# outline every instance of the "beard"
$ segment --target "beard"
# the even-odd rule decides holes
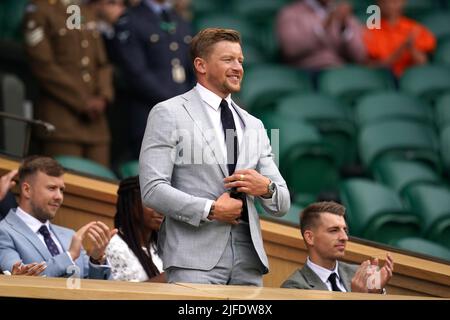
[[[45,222],[48,220],[50,220],[51,221],[54,217],[56,213],[57,212],[53,213],[51,212],[42,207],[31,204],[32,212],[32,214],[35,218],[44,223]]]

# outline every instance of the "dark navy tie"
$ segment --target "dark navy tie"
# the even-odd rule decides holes
[[[236,132],[236,128],[232,112],[230,109],[226,100],[222,99],[220,104],[221,112],[221,120],[224,133],[227,152],[227,163],[229,175],[233,174],[235,170],[237,160],[238,148],[238,142]]]
[[[338,286],[337,285],[337,275],[336,273],[332,273],[332,275],[331,273],[328,279],[330,282],[332,287],[332,291],[342,292]]]
[[[238,156],[238,142],[236,128],[232,112],[226,100],[222,99],[220,104],[221,112],[221,120],[224,133],[227,152],[227,163],[229,175],[233,174],[235,170]],[[237,192],[236,188],[232,188],[230,195],[232,198],[241,199],[243,202],[243,209],[241,215],[241,220],[248,221],[248,212],[246,204],[246,195],[241,192]]]
[[[48,249],[52,256],[58,255],[60,253],[58,249],[56,244],[51,237],[50,233],[46,225],[42,225],[39,230],[39,234],[40,233],[43,235],[45,243]]]

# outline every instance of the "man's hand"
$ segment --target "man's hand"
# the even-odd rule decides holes
[[[268,194],[268,186],[270,183],[270,179],[262,175],[256,171],[252,169],[235,170],[234,174],[224,179],[225,184],[225,188],[230,188],[236,187],[238,192],[242,192],[254,196],[260,196]]]
[[[83,246],[87,253],[89,257],[99,262],[99,263],[103,263],[105,259],[105,251],[108,244],[110,240],[118,231],[117,229],[110,230],[108,226],[101,221],[97,221],[92,224],[87,230],[83,239]]]
[[[73,235],[71,243],[69,247],[69,253],[73,261],[75,261],[80,255],[83,240],[86,232],[95,222],[91,222],[82,227]]]
[[[229,193],[225,192],[215,201],[215,205],[212,216],[209,216],[210,219],[212,219],[232,224],[234,225],[239,223],[238,220],[240,218],[243,205],[242,200],[238,199],[231,198]]]
[[[381,293],[389,281],[392,277],[393,273],[394,263],[389,253],[388,252],[383,268],[379,269],[379,262],[377,258],[365,261],[361,264],[351,282],[352,286],[352,292],[373,293]],[[380,287],[374,288],[369,288],[369,284],[368,281],[370,277],[374,277],[374,279],[379,279],[379,283],[375,283]]]
[[[19,170],[15,169],[4,175],[0,178],[0,202],[4,198],[6,194],[11,188],[15,186],[16,182],[12,179],[17,175],[18,171]]]
[[[85,112],[89,119],[92,120],[96,120],[104,113],[107,104],[105,99],[101,97],[95,96],[97,97],[92,97],[88,99]]]
[[[11,274],[14,275],[36,276],[40,275],[47,267],[46,263],[45,262],[37,263],[36,262],[24,265],[23,265],[21,261],[17,261],[13,266]]]
[[[370,294],[371,293],[381,293],[383,288],[385,288],[385,287],[392,277],[394,268],[394,263],[392,258],[388,252],[386,256],[386,261],[381,269],[376,271],[380,280],[380,288],[369,289]],[[379,263],[377,258],[376,258],[371,261],[371,265],[376,267],[378,270],[378,267]]]
[[[370,266],[370,260],[366,260],[360,265],[351,281],[351,291],[353,292],[368,293],[367,283],[368,277],[369,279],[369,274],[366,269]]]

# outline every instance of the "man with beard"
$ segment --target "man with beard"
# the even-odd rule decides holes
[[[72,230],[51,224],[50,222],[55,216],[62,203],[65,186],[63,178],[64,171],[60,164],[53,159],[48,157],[33,156],[25,159],[19,169],[19,181],[20,193],[19,206],[11,210],[5,219],[0,222],[0,269],[9,271],[13,270],[13,266],[19,261],[25,264],[44,261],[47,267],[41,274],[51,277],[68,277],[74,273],[82,278],[108,279],[110,275],[110,267],[106,264],[105,251],[110,239],[118,230],[111,230],[100,221],[88,223],[76,232]],[[82,242],[86,249],[86,253],[82,247]]]

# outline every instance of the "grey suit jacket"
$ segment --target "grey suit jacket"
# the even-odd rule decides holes
[[[316,273],[305,263],[303,267],[297,270],[283,283],[281,287],[284,288],[310,289],[313,290],[328,290],[327,286],[322,281]],[[349,292],[351,291],[351,281],[358,267],[357,265],[348,264],[343,262],[339,261],[338,268],[339,275],[346,290]]]
[[[67,277],[72,275],[74,271],[72,261],[66,252],[69,248],[74,231],[66,228],[51,224],[50,225],[51,230],[56,236],[62,247],[64,252],[52,257],[47,247],[38,237],[16,214],[16,209],[11,209],[7,216],[0,223],[0,269],[11,271],[13,264],[20,260],[25,264],[46,261],[47,267],[42,274],[51,277]],[[110,276],[110,266],[99,266],[89,263],[89,258],[83,249],[79,258],[74,261],[79,268],[80,274],[80,278],[103,279],[108,279]]]
[[[149,115],[140,155],[140,182],[143,201],[145,205],[154,208],[166,216],[160,232],[159,244],[165,269],[172,266],[202,270],[210,270],[217,264],[226,246],[232,225],[216,221],[206,221],[202,220],[207,200],[216,200],[225,190],[223,180],[228,175],[228,169],[206,110],[195,88],[186,93],[160,103],[153,107]],[[257,197],[266,211],[271,215],[282,216],[290,209],[290,198],[286,183],[282,177],[273,159],[270,143],[262,122],[234,104],[233,105],[244,124],[243,137],[240,147],[236,170],[253,168],[276,183],[276,192],[272,198],[267,200]],[[254,203],[256,199],[252,196],[246,196],[251,236],[255,248],[261,261],[265,268],[262,272],[268,272],[268,260],[264,251],[259,219]]]

